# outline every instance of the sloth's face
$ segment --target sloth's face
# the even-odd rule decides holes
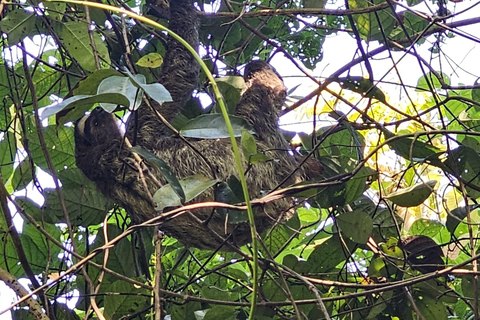
[[[90,114],[85,116],[78,121],[75,128],[75,140],[77,145],[94,146],[108,143],[113,138],[120,138],[120,133],[113,115],[105,111],[101,108],[97,106]]]

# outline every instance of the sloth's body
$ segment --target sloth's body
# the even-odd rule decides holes
[[[159,187],[146,175],[143,181],[137,169],[131,163],[134,157],[127,149],[113,116],[98,108],[78,122],[75,132],[77,165],[89,179],[95,182],[102,193],[124,207],[134,221],[143,221],[158,216],[150,197]],[[297,166],[297,161],[288,154],[289,147],[277,125],[278,117],[286,95],[284,84],[276,72],[265,62],[255,61],[248,64],[245,72],[246,90],[236,108],[236,115],[243,117],[254,130],[259,151],[264,152],[272,161],[253,164],[246,175],[250,197],[256,197],[274,188],[288,176],[286,185],[305,179],[301,169],[295,175],[289,176]],[[210,165],[181,139],[172,135],[147,106],[141,105],[137,119],[138,129],[129,126],[127,137],[141,147],[153,152],[167,163],[179,179],[196,174],[212,178],[212,168],[215,172],[215,178],[225,181],[232,175],[237,175],[233,152],[229,139],[205,140],[190,140],[191,144],[206,158]],[[225,239],[233,245],[242,245],[251,240],[248,222],[226,223],[225,216],[212,209],[200,209],[163,222],[161,229],[185,244],[204,249],[215,249],[221,246]],[[178,44],[169,40],[162,82],[171,93],[174,102],[155,107],[169,122],[177,115],[194,88],[198,74],[198,68],[189,53]],[[171,19],[169,27],[188,40],[194,47],[198,42],[195,15],[191,0],[176,0],[171,3]],[[292,199],[282,199],[255,209],[255,221],[259,232],[292,214]],[[149,173],[162,183],[166,183],[159,170],[147,163]],[[197,197],[194,202],[212,201],[214,191],[210,190]],[[225,244],[220,250],[231,250]],[[177,19],[184,22],[176,24]],[[248,162],[244,161],[245,169]]]

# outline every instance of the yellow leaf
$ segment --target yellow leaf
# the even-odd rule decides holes
[[[154,52],[146,55],[139,59],[136,64],[137,65],[141,67],[153,68],[157,68],[161,66],[163,63],[163,57],[159,54]]]

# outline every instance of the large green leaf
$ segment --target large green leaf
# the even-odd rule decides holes
[[[302,267],[302,272],[311,273],[325,273],[333,270],[336,266],[345,262],[346,257],[344,251],[343,247],[337,236],[331,238],[319,245],[315,247],[314,251],[310,255],[306,263]]]
[[[5,270],[8,270],[9,273],[17,278],[26,275],[22,267],[19,263],[19,261],[13,242],[9,236],[2,239],[5,241],[0,241],[0,267]]]
[[[31,33],[35,26],[35,15],[31,13],[27,12],[22,9],[15,9],[0,21],[0,30],[8,35],[9,45],[13,45],[17,44],[21,41]]]
[[[57,171],[62,171],[66,168],[75,166],[74,147],[73,128],[65,127],[48,126],[48,127],[42,129],[48,153],[54,166]],[[48,172],[49,170],[44,152],[37,133],[32,125],[30,128],[29,141],[30,154],[36,164],[44,170]]]
[[[216,184],[219,180],[213,180],[203,176],[199,175],[194,175],[185,178],[179,181],[179,184],[184,192],[184,196],[183,201],[173,189],[171,184],[164,185],[153,195],[153,199],[155,204],[155,210],[160,211],[167,207],[173,207],[178,206],[193,199],[208,189]]]
[[[465,183],[465,187],[469,195],[475,198],[480,197],[480,177],[478,173],[480,172],[480,156],[476,151],[469,147],[462,145],[448,153],[447,158],[443,163],[439,165],[442,169],[458,178],[463,179],[463,183]]]
[[[60,252],[60,248],[48,242],[44,235],[37,230],[32,224],[26,223],[21,234],[21,240],[24,251],[32,269],[35,274],[42,273],[50,262],[50,267],[58,267],[60,262],[57,258],[57,256]],[[61,232],[56,226],[49,224],[45,224],[44,227],[49,234],[56,239],[60,241]]]
[[[28,185],[27,184],[31,182],[33,177],[32,166],[29,160],[29,157],[28,157],[24,160],[16,167],[12,177],[11,182],[10,182],[13,190],[19,190],[24,188]]]
[[[390,12],[391,9],[385,9],[377,11],[373,13],[366,13],[355,15],[353,17],[360,36],[367,41],[378,40],[384,43],[385,37],[388,37],[395,26],[395,19]],[[367,8],[374,5],[385,3],[381,0],[368,1],[366,0],[349,0],[348,2],[351,9]]]
[[[123,319],[123,318],[134,314],[141,310],[145,309],[149,304],[151,298],[148,296],[152,293],[143,288],[139,288],[123,280],[118,280],[105,289],[106,292],[120,292],[123,294],[117,295],[106,295],[104,303],[104,314],[107,319]]]
[[[433,157],[441,151],[432,145],[419,140],[408,137],[401,137],[392,141],[388,141],[388,145],[400,156],[408,160],[415,160],[420,161],[429,158]],[[387,135],[387,139],[393,137],[393,135]]]
[[[390,200],[395,204],[399,206],[406,207],[412,207],[417,206],[423,203],[432,193],[437,183],[437,180],[431,180],[424,183],[423,182],[419,183],[407,188],[399,190],[388,195],[383,198]]]
[[[343,88],[359,93],[365,96],[370,98],[374,98],[382,102],[387,103],[385,95],[382,90],[375,85],[371,80],[356,76],[349,76],[335,79]]]
[[[64,100],[60,103],[56,104],[52,106],[41,109],[41,119],[45,119],[49,117],[58,113],[66,108],[74,108],[77,110],[81,110],[81,115],[87,110],[91,108],[94,104],[98,103],[103,104],[101,103],[109,102],[108,106],[113,106],[113,108],[109,108],[107,107],[106,111],[113,112],[118,105],[122,105],[128,107],[130,106],[130,102],[126,96],[120,93],[109,92],[95,95],[82,95],[74,96],[70,98]],[[76,119],[70,119],[73,120],[78,120]]]
[[[433,298],[426,296],[420,297],[415,297],[415,301],[422,315],[427,319],[448,319],[448,315],[446,305],[439,301]]]
[[[128,76],[131,81],[136,87],[140,88],[149,96],[160,104],[167,102],[172,101],[172,98],[170,94],[162,84],[158,83],[146,84],[146,80],[145,76],[141,74],[133,75],[127,70],[124,71]]]
[[[460,224],[467,215],[468,213],[473,211],[479,208],[480,206],[480,205],[470,205],[469,207],[468,205],[468,210],[467,212],[467,207],[459,207],[454,209],[450,211],[447,217],[446,226],[447,229],[452,235],[459,224]]]
[[[417,45],[423,43],[425,40],[422,38],[418,40],[417,35],[426,29],[430,24],[430,22],[416,14],[409,11],[404,11],[397,14],[402,20],[403,24],[403,28],[399,27],[396,28],[392,31],[391,38],[395,40],[404,39],[410,37]],[[425,0],[407,0],[407,2],[421,2]],[[413,44],[409,42],[404,44],[404,46]]]
[[[87,23],[74,21],[63,23],[60,33],[64,45],[72,57],[74,57],[85,70],[92,72],[96,70],[95,59],[94,53],[92,49],[89,32],[88,25]],[[106,64],[110,64],[110,59],[108,50],[105,44],[97,33],[93,33],[94,40],[99,59]]]
[[[226,138],[230,137],[223,116],[220,114],[205,114],[191,120],[179,131],[184,137],[203,139],[213,139]],[[242,134],[242,130],[249,130],[249,126],[243,118],[232,116],[229,117],[233,128],[234,136],[239,138]]]
[[[480,78],[477,78],[474,84],[474,86],[477,88],[472,89],[471,92],[472,99],[476,101],[478,103],[480,103]]]
[[[107,262],[107,267],[126,276],[131,277],[136,276],[136,260],[134,257],[134,251],[132,247],[131,237],[126,237],[117,242],[114,247],[110,248],[109,254],[109,258]],[[109,223],[106,227],[108,240],[112,240],[123,232],[117,225]],[[99,230],[93,246],[93,250],[105,244],[105,238],[103,230]],[[94,260],[98,263],[103,263],[104,259],[104,254],[103,252],[95,256]]]
[[[66,207],[71,223],[76,226],[83,226],[85,227],[98,224],[102,222],[108,209],[107,203],[107,199],[99,192],[94,183],[90,181],[82,174],[80,170],[75,168],[62,171],[58,175],[62,183],[62,191],[64,198]],[[45,194],[46,200],[43,208],[43,216],[36,218],[53,224],[65,222],[65,218],[61,203],[59,199],[58,194],[55,189],[45,189]]]
[[[336,218],[341,229],[345,236],[355,242],[363,244],[367,242],[372,233],[373,227],[373,221],[371,217],[366,213],[359,210],[355,210],[350,212],[346,212],[340,215]]]

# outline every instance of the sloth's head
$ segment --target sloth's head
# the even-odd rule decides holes
[[[244,77],[246,82],[247,81],[255,77],[257,73],[263,72],[264,73],[273,75],[274,73],[275,77],[277,77],[281,79],[279,74],[278,73],[271,65],[266,62],[262,60],[254,60],[250,62],[245,66]]]
[[[260,99],[264,99],[266,95],[270,97],[271,101],[264,101],[259,105],[264,108],[271,106],[276,110],[281,109],[285,101],[286,95],[286,88],[281,77],[275,69],[266,62],[261,60],[253,60],[245,66],[244,78],[247,90],[250,90],[250,96],[256,96]]]
[[[75,142],[78,150],[79,146],[91,147],[100,146],[109,143],[115,138],[121,139],[121,135],[113,115],[105,111],[101,108],[97,107],[89,114],[80,119],[75,126]]]

